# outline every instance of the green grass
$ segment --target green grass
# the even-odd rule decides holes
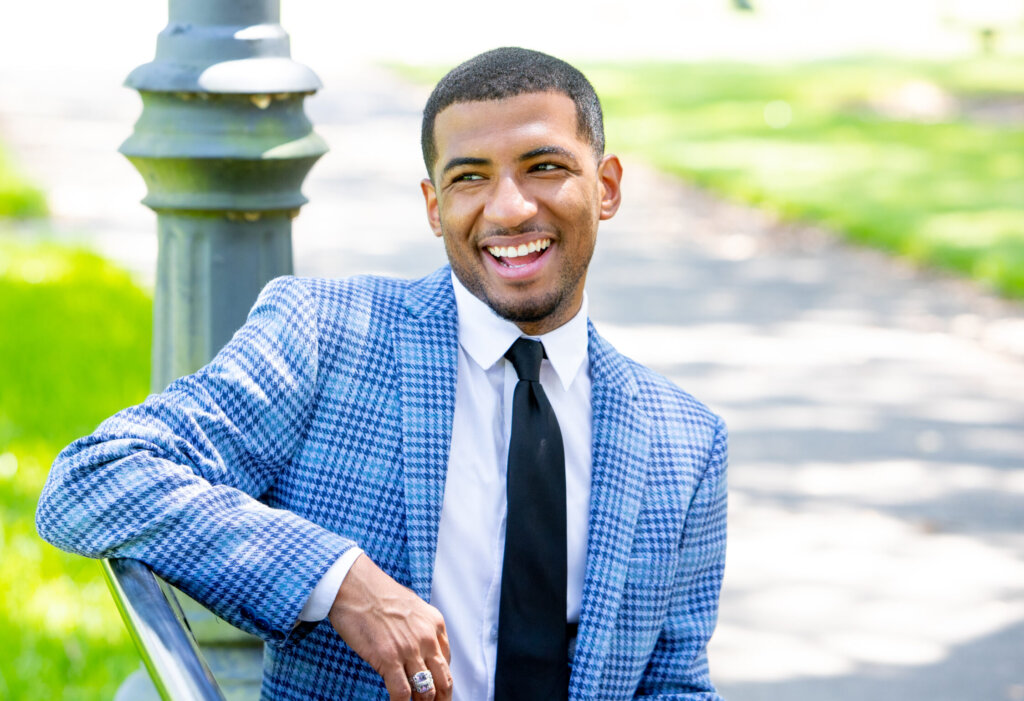
[[[140,661],[117,615],[97,562],[62,553],[39,539],[34,528],[34,509],[52,459],[66,443],[91,431],[104,417],[143,398],[148,388],[152,301],[125,274],[95,255],[44,244],[26,245],[0,233],[0,521],[0,699],[107,699]]]
[[[1010,296],[1024,297],[1024,124],[987,123],[968,111],[955,111],[930,123],[889,116],[877,107],[911,85],[938,87],[950,98],[972,105],[1017,98],[1024,105],[1024,62],[978,61],[938,64],[858,60],[783,67],[740,65],[650,65],[631,67],[600,67],[590,72],[609,112],[608,139],[612,147],[638,152],[658,166],[730,197],[772,209],[782,216],[819,222],[856,240],[919,262],[963,273]],[[782,116],[774,127],[768,125],[773,109]]]
[[[15,167],[5,149],[0,144],[0,217],[17,218],[37,217],[44,216],[47,212],[44,196],[40,191],[25,181]]]
[[[970,112],[952,114],[934,123],[898,119],[875,108],[910,84],[937,86],[951,98],[974,105],[1012,99],[1024,106],[1024,61],[1005,59],[938,63],[852,60],[781,66],[738,64],[660,64],[584,66],[604,102],[609,151],[634,153],[661,168],[731,198],[770,209],[785,218],[818,222],[858,241],[927,265],[937,266],[969,276],[1009,296],[1024,298],[1024,124],[988,124]],[[414,80],[435,81],[442,71],[429,68],[399,69]]]

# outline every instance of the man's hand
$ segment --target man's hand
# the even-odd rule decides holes
[[[386,574],[365,555],[360,555],[345,577],[329,613],[329,620],[342,639],[384,679],[391,701],[408,701],[413,694],[408,678],[421,670],[430,670],[436,690],[416,695],[417,699],[450,701],[452,692],[452,680],[449,668],[450,652],[444,621],[440,612]]]

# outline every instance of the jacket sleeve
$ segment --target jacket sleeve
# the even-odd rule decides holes
[[[57,457],[37,506],[37,527],[42,538],[67,551],[95,558],[134,558],[145,562],[160,576],[235,625],[274,644],[287,639],[308,595],[327,568],[354,543],[290,512],[268,507],[258,501],[301,442],[316,392],[318,360],[317,306],[301,281],[282,277],[265,287],[243,327],[206,367],[103,422],[94,433],[71,444]]]
[[[727,432],[724,423],[719,419],[711,452],[699,485],[690,504],[685,521],[681,545],[681,554],[668,615],[635,697],[683,701],[722,701],[710,680],[706,648],[716,625],[719,598],[725,563],[727,494],[726,483],[727,451]]]

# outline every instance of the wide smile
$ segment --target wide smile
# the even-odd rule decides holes
[[[517,265],[524,265],[530,261],[527,259],[534,259],[540,256],[529,256],[535,253],[539,254],[551,245],[551,239],[542,239],[515,246],[488,246],[486,250],[496,259],[509,267],[513,267]],[[517,258],[521,258],[524,260],[516,261]]]
[[[493,269],[501,276],[505,278],[520,279],[530,276],[541,268],[543,264],[545,255],[550,249],[553,241],[549,238],[542,238],[514,245],[490,245],[484,247],[487,253],[486,257],[492,262]]]

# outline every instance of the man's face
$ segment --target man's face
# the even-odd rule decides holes
[[[437,114],[434,136],[438,155],[431,179],[422,182],[428,217],[435,235],[442,237],[452,269],[462,284],[504,318],[515,321],[526,334],[539,335],[565,324],[580,309],[588,264],[593,253],[599,220],[611,218],[619,207],[621,167],[616,156],[607,155],[598,162],[589,143],[578,135],[575,105],[567,95],[541,91],[501,100],[455,103]]]

